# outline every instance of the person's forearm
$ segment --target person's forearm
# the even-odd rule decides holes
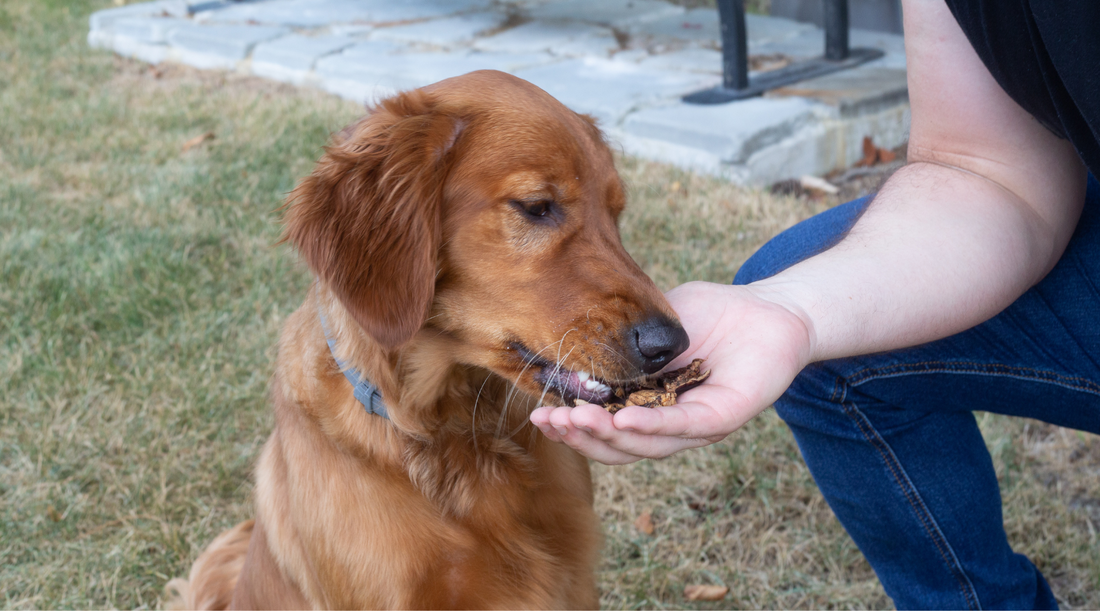
[[[896,172],[849,234],[838,245],[775,276],[752,285],[763,297],[778,301],[803,317],[811,333],[812,361],[899,348],[942,338],[973,326],[995,315],[1037,282],[1052,268],[1064,249],[1081,210],[1070,205],[1068,214],[1044,218],[1029,203],[997,184],[967,171],[931,163],[914,163]]]

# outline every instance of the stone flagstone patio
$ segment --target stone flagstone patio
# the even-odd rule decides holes
[[[535,83],[575,110],[591,114],[624,152],[724,177],[738,183],[759,184],[846,167],[862,156],[862,137],[871,135],[877,145],[892,149],[908,137],[908,105],[903,38],[892,34],[852,30],[852,46],[880,47],[887,55],[859,68],[799,83],[761,97],[717,106],[687,105],[679,97],[721,83],[721,62],[716,9],[688,9],[660,0],[287,0],[221,1],[158,0],[99,11],[90,18],[89,44],[155,64],[169,60],[205,69],[229,70],[323,90],[364,103],[476,69],[503,70]],[[766,69],[822,54],[824,33],[814,26],[774,17],[748,15],[749,50],[754,69]]]

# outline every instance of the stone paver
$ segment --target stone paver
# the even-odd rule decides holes
[[[281,27],[240,25],[208,25],[191,23],[167,32],[167,43],[178,50],[181,61],[200,68],[234,69],[238,62],[246,58],[256,44],[289,34],[289,30]]]
[[[196,13],[196,20],[217,23],[252,23],[303,28],[323,27],[333,23],[364,22],[378,24],[396,23],[447,16],[478,9],[483,9],[492,4],[490,0],[267,0],[234,4],[230,6]]]
[[[366,41],[355,45],[338,54],[319,59],[315,71],[323,90],[352,99],[369,102],[400,91],[419,87],[475,70],[490,69],[513,73],[528,67],[544,65],[558,60],[547,53],[518,54],[488,53],[467,50],[461,53],[429,52],[410,52],[404,47],[389,41]]]
[[[318,60],[326,56],[334,54],[357,43],[357,40],[349,36],[330,35],[316,36],[304,36],[297,33],[258,44],[252,54],[252,71],[259,76],[296,84],[311,84],[311,74]]]
[[[904,69],[891,68],[878,65],[872,65],[853,70],[839,72],[789,85],[769,92],[768,96],[773,98],[786,97],[814,100],[836,107],[842,116],[851,116],[876,112],[881,109],[904,104],[907,100],[907,83]]]
[[[472,42],[481,35],[501,27],[507,20],[507,15],[497,12],[477,12],[471,14],[467,14],[410,24],[377,29],[373,38],[405,43],[413,43],[445,47],[461,46]]]
[[[188,15],[187,7],[179,0],[160,0],[158,1],[129,5],[102,10],[95,13],[89,18],[90,31],[95,32],[108,27],[120,19],[132,17],[151,17],[166,14],[170,16],[184,17]]]
[[[637,58],[637,63],[641,66],[658,70],[665,70],[695,72],[717,75],[722,75],[722,56],[720,51],[703,48],[685,48],[656,55],[643,54]],[[628,55],[618,59],[625,60],[630,59]]]
[[[581,23],[573,23],[538,21],[533,21],[497,34],[481,38],[473,43],[474,48],[487,51],[510,53],[527,53],[545,51],[564,56],[585,56],[606,57],[621,48],[612,30],[606,27]]]
[[[671,15],[678,15],[684,12],[684,8],[659,0],[559,0],[543,3],[528,10],[527,14],[533,19],[543,21],[573,22],[580,21],[601,24],[622,29],[640,23]]]
[[[149,44],[166,44],[168,33],[182,27],[190,27],[190,22],[185,19],[166,17],[124,17],[113,22],[112,29],[117,36],[127,37],[139,42]]]
[[[493,5],[492,0],[404,0],[400,1],[388,0],[365,0],[374,3],[373,13],[370,21],[379,24],[395,24],[414,20],[429,19],[486,9]]]
[[[323,27],[335,22],[348,22],[372,19],[372,5],[368,2],[360,2],[356,0],[331,0],[324,2],[318,2],[314,0],[271,0],[266,2],[254,2],[237,4],[223,8],[198,12],[196,16],[196,20],[210,23],[257,24],[300,28]]]
[[[792,135],[814,118],[816,105],[808,100],[797,98],[774,100],[755,98],[740,103],[737,115],[726,112],[722,106],[693,106],[681,105],[641,110],[632,114],[624,121],[623,130],[631,135],[699,148],[728,163],[737,164],[745,161],[754,153]]]
[[[904,47],[901,36],[852,30],[851,45],[883,48],[885,57],[859,68],[790,86],[767,96],[718,106],[690,106],[679,101],[684,94],[714,86],[722,79],[717,10],[681,7],[662,0],[157,0],[98,11],[90,18],[88,44],[149,62],[175,61],[207,69],[226,69],[320,89],[367,104],[394,93],[479,69],[503,70],[535,83],[573,109],[595,116],[611,139],[627,152],[757,185],[848,165],[861,157],[861,137],[871,134],[879,146],[894,146],[907,139],[908,117]],[[773,64],[821,55],[824,34],[814,26],[785,19],[747,15],[749,55],[766,56]]]
[[[820,56],[824,47],[824,34],[821,30],[811,29],[800,32],[795,36],[780,41],[766,42],[752,48],[749,52],[764,55],[780,53],[798,59],[803,59]],[[900,36],[878,32],[854,29],[849,32],[850,47],[865,47],[878,48],[887,52],[886,56],[873,62],[877,67],[905,68],[904,42]]]
[[[650,21],[637,22],[627,29],[632,36],[651,43],[663,43],[684,42],[700,45],[712,45],[718,48],[716,43],[720,38],[720,21],[716,10],[697,8],[686,11],[683,15],[669,15]],[[817,30],[814,26],[785,19],[750,14],[745,16],[750,53],[755,46],[773,43],[779,43],[805,33]]]
[[[613,128],[629,113],[648,104],[658,103],[671,96],[677,96],[717,85],[721,77],[695,73],[649,70],[623,62],[587,58],[569,60],[549,65],[519,70],[514,74],[537,85],[574,110],[596,116],[603,128]]]
[[[679,13],[664,15],[655,19],[632,23],[626,30],[633,37],[643,39],[653,39],[658,42],[683,41],[698,44],[714,44],[719,38],[719,18],[716,10],[695,8]]]
[[[736,103],[737,113],[722,112],[725,106],[693,106],[681,104],[640,110],[629,115],[615,133],[626,152],[664,161],[712,174],[723,174],[736,181],[757,184],[767,182],[775,177],[826,173],[833,169],[850,165],[862,156],[862,138],[871,135],[877,145],[892,147],[904,142],[908,138],[909,115],[903,71],[885,68],[861,67],[852,70],[817,78],[756,98]],[[802,170],[801,174],[792,173],[793,167]]]
[[[770,44],[782,44],[791,39],[809,32],[821,31],[808,24],[801,23],[786,19],[756,15],[746,15],[746,26],[748,34],[748,42],[751,53],[755,47]],[[823,42],[821,48],[816,54],[821,54],[824,48]]]

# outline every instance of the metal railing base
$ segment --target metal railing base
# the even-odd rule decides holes
[[[842,60],[831,60],[821,57],[794,63],[783,68],[762,73],[751,79],[745,88],[729,88],[721,86],[689,94],[681,98],[685,103],[703,105],[721,104],[761,95],[766,91],[801,81],[854,67],[863,63],[877,59],[885,55],[882,50],[870,48],[849,49],[848,57]]]

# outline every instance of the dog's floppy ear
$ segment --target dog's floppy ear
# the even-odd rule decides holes
[[[315,273],[330,288],[365,331],[386,347],[394,348],[409,340],[425,321],[433,299],[438,251],[440,247],[442,187],[446,176],[446,156],[461,128],[457,120],[434,111],[431,95],[415,90],[383,101],[369,115],[334,138],[310,176],[304,179],[288,197],[284,239],[292,242]]]

